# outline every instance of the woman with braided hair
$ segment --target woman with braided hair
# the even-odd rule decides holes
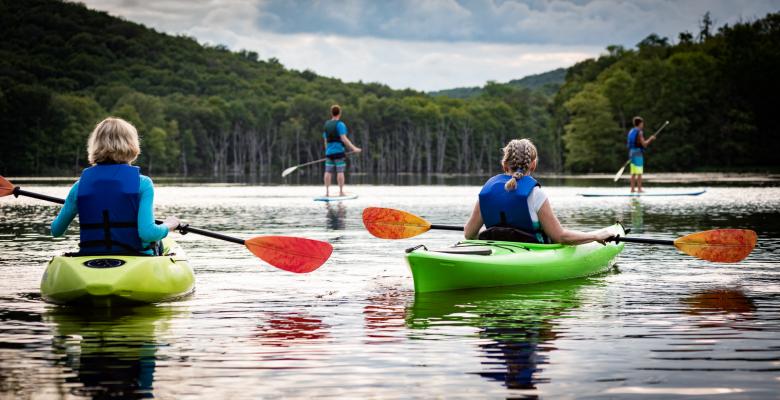
[[[504,173],[495,176],[488,180],[479,193],[479,199],[465,228],[465,238],[470,239],[497,240],[545,243],[550,242],[566,244],[580,244],[596,241],[602,242],[614,234],[605,229],[588,232],[581,232],[567,229],[561,226],[550,205],[549,200],[539,184],[531,175],[538,163],[537,149],[529,139],[513,139],[503,149],[502,165]],[[480,232],[483,224],[487,229]]]

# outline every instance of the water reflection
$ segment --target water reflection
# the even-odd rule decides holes
[[[330,202],[326,202],[326,207],[327,211],[326,218],[326,229],[331,230],[344,230],[346,225],[347,209],[345,205],[341,202],[335,202],[335,204],[331,204]]]
[[[683,300],[683,303],[687,305],[686,313],[690,315],[699,317],[702,319],[697,325],[701,327],[718,327],[731,325],[732,323],[753,320],[755,316],[756,307],[753,301],[739,288],[726,288],[720,287],[706,290],[695,294]]]
[[[94,398],[154,398],[154,377],[159,343],[157,337],[167,329],[170,320],[179,316],[183,312],[172,307],[156,306],[144,306],[133,308],[82,309],[69,307],[55,307],[44,313],[43,320],[54,324],[53,353],[59,355],[57,363],[74,371],[75,375],[66,378],[64,383],[69,386],[74,383],[79,383],[70,389],[70,393],[77,396],[88,396]]]
[[[265,322],[257,326],[258,334],[255,336],[260,339],[260,343],[264,345],[279,347],[287,347],[298,343],[315,341],[327,338],[329,326],[324,323],[321,319],[313,317],[307,314],[293,312],[291,313],[271,313]]]
[[[50,239],[48,225],[60,207],[29,199],[7,197],[0,201],[0,398],[74,398],[78,392],[100,397],[225,398],[287,398],[337,396],[353,398],[500,398],[538,395],[547,398],[577,398],[680,397],[689,394],[714,397],[777,398],[780,337],[780,275],[777,268],[780,248],[780,188],[713,188],[698,198],[659,198],[586,200],[576,195],[580,188],[544,185],[563,224],[582,231],[612,224],[617,213],[647,237],[672,238],[704,229],[740,227],[757,229],[761,243],[746,261],[736,264],[711,264],[660,246],[626,246],[619,259],[621,273],[597,278],[602,284],[576,284],[562,295],[558,289],[510,288],[491,293],[439,294],[414,298],[411,275],[403,262],[403,249],[421,242],[441,248],[462,238],[455,232],[432,231],[410,241],[383,241],[372,237],[360,225],[360,203],[410,210],[436,223],[463,223],[471,212],[472,200],[484,176],[470,186],[360,186],[361,200],[343,203],[350,218],[344,231],[325,217],[330,209],[334,222],[343,223],[339,204],[323,205],[310,200],[320,186],[159,185],[155,200],[159,215],[183,215],[204,228],[239,237],[273,234],[307,237],[332,242],[337,249],[328,265],[310,274],[289,274],[273,268],[259,268],[255,258],[233,244],[188,234],[179,238],[198,277],[197,293],[186,302],[166,305],[188,311],[154,317],[124,339],[98,323],[126,326],[139,316],[49,316],[58,311],[38,298],[41,275],[51,256],[76,248],[77,226],[63,239]],[[27,188],[64,198],[69,185]]]
[[[368,304],[364,306],[363,313],[364,321],[367,332],[365,342],[367,344],[381,344],[391,342],[397,343],[402,341],[404,337],[405,322],[407,305],[411,296],[411,292],[395,290],[391,290],[383,293],[376,294],[368,298]]]
[[[596,279],[579,279],[538,285],[504,288],[490,288],[474,290],[416,294],[413,304],[408,312],[407,324],[410,329],[438,329],[466,325],[477,328],[479,337],[488,341],[480,342],[479,346],[487,360],[482,362],[486,369],[476,373],[485,378],[501,382],[509,389],[532,390],[547,380],[539,375],[544,365],[549,363],[549,352],[555,348],[549,344],[558,337],[555,321],[568,311],[578,307],[580,303],[578,294],[583,287],[596,284]]]
[[[631,229],[634,234],[640,233],[644,233],[644,207],[640,199],[631,198],[629,203],[631,224]]]

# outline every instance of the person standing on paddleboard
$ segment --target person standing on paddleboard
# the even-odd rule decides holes
[[[603,242],[615,234],[606,228],[589,232],[574,231],[562,227],[552,209],[546,194],[542,191],[541,186],[530,174],[538,167],[537,149],[529,139],[513,139],[503,149],[502,167],[504,172],[489,179],[480,191],[478,200],[464,229],[465,239],[496,240],[526,242],[574,244],[582,244],[596,241]],[[480,232],[483,224],[487,229]]]
[[[337,173],[337,180],[339,187],[339,196],[344,196],[345,194],[343,189],[345,181],[344,172],[346,168],[345,153],[345,146],[349,148],[352,152],[361,152],[361,149],[353,145],[347,136],[348,131],[345,123],[340,120],[341,116],[341,107],[338,105],[333,105],[330,110],[331,112],[331,119],[324,124],[323,140],[324,140],[326,160],[325,165],[324,181],[326,192],[325,196],[329,197],[329,189],[332,179],[332,175],[334,171]]]
[[[643,133],[644,123],[642,118],[638,116],[633,118],[633,123],[634,127],[627,133],[627,146],[629,151],[630,167],[630,189],[631,193],[637,192],[642,194],[642,179],[644,158],[643,156],[644,150],[649,144],[655,140],[656,136],[652,136],[645,141]]]
[[[159,254],[159,243],[171,231],[180,226],[177,217],[167,217],[162,225],[156,225],[153,210],[154,189],[152,179],[140,174],[140,168],[130,164],[140,155],[139,138],[135,127],[124,119],[110,117],[100,122],[88,137],[88,159],[91,166],[83,171],[79,180],[72,186],[61,210],[51,225],[51,232],[54,237],[62,236],[78,213],[80,232],[79,254],[87,255],[98,254],[109,254],[150,255]]]

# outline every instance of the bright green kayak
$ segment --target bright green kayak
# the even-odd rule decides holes
[[[576,278],[596,274],[607,270],[613,266],[617,255],[622,251],[624,244],[609,243],[604,245],[595,242],[576,246],[556,244],[543,244],[473,240],[465,240],[449,248],[428,250],[422,245],[406,254],[413,275],[415,291],[421,293],[470,288],[489,287],[531,284]],[[609,228],[617,235],[626,235],[621,225],[617,224]]]
[[[186,295],[194,290],[194,275],[182,249],[172,239],[164,239],[165,256],[122,256],[118,255],[102,256],[56,256],[49,262],[41,281],[41,295],[47,301],[59,304],[84,304],[96,306],[106,306],[169,301]]]

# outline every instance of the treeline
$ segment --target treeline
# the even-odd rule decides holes
[[[678,170],[694,168],[777,165],[771,116],[778,87],[778,14],[709,34],[709,26],[698,35],[682,34],[676,46],[652,34],[634,50],[611,46],[607,55],[577,64],[567,72],[566,81],[554,97],[541,90],[491,83],[480,89],[480,95],[469,99],[435,97],[411,90],[394,90],[377,83],[347,83],[306,71],[287,70],[275,59],[263,60],[252,51],[232,52],[222,46],[202,46],[190,37],[174,37],[76,4],[50,0],[0,0],[0,138],[2,145],[0,175],[74,174],[86,166],[85,141],[94,124],[109,114],[133,121],[142,137],[142,155],[138,162],[146,173],[216,176],[278,174],[284,167],[322,157],[321,129],[331,104],[340,103],[353,140],[365,153],[352,159],[352,172],[488,173],[497,170],[498,148],[513,137],[530,137],[540,146],[541,168],[550,171],[611,171],[625,160],[624,137],[631,116],[641,114],[652,127],[667,119],[673,122],[652,149],[652,169]]]
[[[287,166],[323,156],[321,133],[331,104],[341,103],[354,142],[366,152],[353,160],[353,170],[372,173],[417,172],[482,172],[495,169],[498,146],[519,132],[545,132],[549,122],[549,98],[531,90],[517,90],[496,85],[487,89],[487,95],[472,101],[432,97],[412,90],[393,90],[381,84],[346,83],[304,71],[286,70],[276,59],[264,60],[250,51],[231,52],[221,46],[202,46],[189,37],[173,37],[77,4],[48,0],[0,1],[0,134],[4,149],[0,162],[0,174],[74,174],[86,165],[85,139],[97,121],[110,114],[133,121],[142,137],[142,155],[138,162],[146,172],[209,176],[275,174]]]
[[[776,13],[759,20],[721,27],[716,34],[712,32],[712,22],[708,13],[702,18],[699,33],[681,32],[674,46],[665,38],[651,34],[633,49],[610,46],[606,55],[577,64],[569,69],[566,81],[554,99],[554,137],[560,137],[564,145],[561,161],[567,171],[614,171],[627,159],[625,140],[633,116],[640,115],[646,119],[646,136],[668,119],[671,123],[648,150],[648,164],[652,170],[680,171],[776,168],[780,164],[777,116],[780,85],[780,14]]]

